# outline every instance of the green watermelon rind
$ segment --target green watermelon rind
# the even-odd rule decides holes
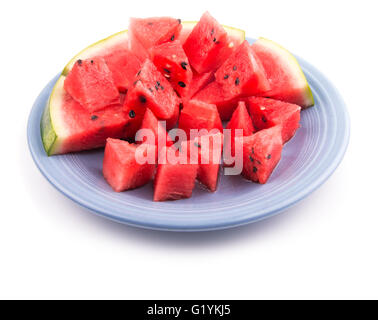
[[[62,71],[62,75],[66,76],[72,68],[75,62],[79,59],[85,60],[93,57],[104,52],[107,48],[111,47],[128,39],[128,30],[123,30],[108,37],[98,41],[92,44],[81,51],[72,58],[67,64]]]
[[[272,49],[276,51],[280,50],[279,51],[279,55],[284,56],[286,61],[290,62],[291,66],[292,73],[297,75],[298,81],[302,82],[302,86],[303,90],[302,92],[304,101],[303,107],[305,108],[313,106],[315,103],[313,94],[306,77],[300,65],[295,57],[285,48],[273,41],[265,38],[261,36],[257,41],[262,41]]]

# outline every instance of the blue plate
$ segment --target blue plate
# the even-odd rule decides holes
[[[314,94],[315,106],[301,112],[301,127],[291,141],[284,146],[282,159],[266,185],[253,184],[237,176],[221,176],[217,192],[212,194],[196,185],[192,198],[178,201],[157,203],[152,201],[154,187],[150,184],[139,189],[120,193],[113,192],[102,176],[103,149],[71,154],[47,157],[43,148],[40,135],[40,120],[47,100],[58,76],[53,79],[43,90],[35,102],[29,118],[27,133],[30,151],[37,166],[50,183],[69,198],[93,212],[110,219],[130,225],[153,229],[183,231],[199,231],[229,228],[257,221],[274,215],[288,208],[307,196],[326,181],[340,163],[348,145],[350,126],[348,114],[343,100],[333,85],[318,70],[302,59],[298,58]]]

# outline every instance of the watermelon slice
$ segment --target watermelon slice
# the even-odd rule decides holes
[[[221,120],[216,106],[212,104],[208,104],[203,102],[194,100],[184,101],[184,107],[181,111],[179,122],[179,128],[185,131],[187,138],[187,140],[191,139],[191,129],[199,129],[197,130],[205,129],[209,131],[209,132],[214,129],[222,132],[223,129]]]
[[[145,136],[142,140],[142,137],[138,138],[139,130],[135,139],[141,143],[151,144],[156,146],[156,160],[158,155],[158,154],[162,147],[166,146],[170,146],[174,143],[166,131],[165,127],[160,123],[151,110],[147,108],[145,112],[142,124],[140,129],[150,130],[150,132],[153,136],[153,142]],[[144,132],[140,131],[141,135]]]
[[[104,59],[102,58],[92,58],[94,59],[82,60],[78,60],[70,72],[65,79],[64,88],[72,97],[89,111],[92,112],[100,110],[111,105],[120,104],[120,96],[116,86],[115,86],[112,75]]]
[[[195,72],[193,72],[193,77],[189,87],[188,94],[187,92],[186,98],[188,99],[192,98],[195,94],[201,90],[215,79],[214,77],[214,73],[213,72],[209,72],[201,74],[199,74]]]
[[[187,154],[192,163],[199,163],[197,178],[200,182],[212,192],[215,192],[217,188],[219,172],[221,162],[223,141],[223,135],[219,132],[218,134],[202,135],[204,136],[197,137],[193,140],[184,141],[181,145],[181,152]]]
[[[192,99],[204,102],[210,104],[215,104],[217,107],[220,116],[223,121],[226,121],[230,119],[237,105],[239,98],[235,97],[222,87],[222,85],[214,81],[207,85],[206,87],[195,94]]]
[[[263,67],[258,58],[255,57],[249,44],[246,39],[228,58],[217,71],[215,74],[216,81],[222,85],[224,89],[228,91],[231,96],[237,97],[243,94],[246,95],[257,95],[267,91],[270,89],[269,83]]]
[[[129,90],[127,94],[124,106],[125,111],[129,116],[132,121],[129,132],[130,136],[134,135],[141,125],[146,108],[150,108],[158,119],[167,121],[167,129],[171,128],[177,122],[179,111],[179,106],[181,101],[177,96],[170,84],[162,74],[157,69],[151,61],[148,58],[144,63],[141,69],[137,74],[133,85]]]
[[[131,18],[129,27],[130,37],[130,49],[135,54],[143,61],[148,57],[148,50],[152,47],[169,41],[173,41],[179,37],[182,26],[180,19],[176,19],[169,17],[154,17],[152,18]]]
[[[198,164],[192,164],[187,159],[184,164],[179,161],[172,163],[168,161],[161,160],[163,154],[165,159],[170,160],[169,153],[174,154],[180,157],[180,152],[173,147],[164,147],[159,154],[159,162],[155,178],[154,189],[154,201],[176,200],[191,197],[195,184],[198,168]]]
[[[144,144],[140,146],[131,144],[125,141],[108,138],[106,144],[103,163],[103,174],[106,180],[113,189],[117,192],[119,192],[140,187],[152,180],[155,170],[155,164],[146,163],[142,164],[138,163],[136,154],[138,148],[142,148],[139,150],[142,154],[147,152],[147,148],[151,147],[150,145]]]
[[[258,130],[269,128],[278,125],[282,125],[282,139],[284,143],[290,140],[294,135],[297,129],[299,128],[300,114],[301,106],[267,98],[257,97],[251,97],[247,99],[249,108],[254,124]]]
[[[174,41],[172,42],[167,42],[151,48],[149,52],[151,59],[160,72],[164,75],[171,84],[178,94],[182,97],[186,96],[188,92],[190,83],[191,83],[193,74],[187,57],[179,41]]]
[[[269,178],[272,172],[280,160],[281,158],[282,147],[281,128],[279,125],[271,128],[262,130],[250,136],[240,138],[236,138],[235,143],[243,143],[243,170],[242,174],[246,179],[263,184],[265,184]]]
[[[263,95],[264,96],[300,105],[304,108],[314,105],[314,98],[305,76],[295,57],[287,50],[272,41],[262,38],[261,38],[252,45],[252,50],[259,58],[265,69],[268,78],[270,82],[271,89]]]
[[[103,147],[108,137],[117,138],[123,138],[127,129],[128,118],[124,113],[121,105],[112,106],[96,112],[91,113],[72,98],[64,89],[65,76],[61,76],[55,85],[48,101],[41,120],[41,134],[44,147],[48,155],[60,154]]]
[[[245,102],[241,101],[238,104],[238,106],[234,112],[231,119],[226,128],[230,130],[229,134],[225,135],[225,150],[230,153],[230,156],[233,157],[235,156],[235,129],[239,129],[243,130],[242,136],[247,136],[251,135],[256,131],[252,122],[252,120],[247,110]],[[233,163],[228,163],[232,161],[225,161],[225,165],[233,165]]]
[[[207,12],[202,15],[202,16],[199,22],[195,26],[184,43],[183,47],[193,68],[199,73],[209,72],[218,68],[232,51],[233,44],[228,37],[227,33],[221,25]]]

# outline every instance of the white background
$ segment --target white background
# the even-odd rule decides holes
[[[129,299],[202,298],[226,299],[279,298],[378,298],[378,196],[377,153],[378,83],[377,8],[376,1],[215,1],[34,1],[0,1],[1,62],[0,75],[1,138],[0,265],[0,298],[125,298]],[[249,37],[264,36],[277,41],[323,71],[339,89],[348,106],[352,122],[351,141],[344,160],[332,177],[319,189],[298,205],[284,213],[265,221],[228,231],[184,234],[140,230],[115,223],[93,215],[64,197],[42,177],[29,155],[26,139],[27,118],[33,102],[46,83],[59,72],[72,55],[89,44],[127,27],[129,16],[149,16],[170,15],[187,20],[198,19],[204,10],[209,10],[221,23],[245,29]]]

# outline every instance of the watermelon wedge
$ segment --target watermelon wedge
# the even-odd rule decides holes
[[[159,154],[159,162],[155,178],[154,189],[154,201],[176,200],[191,197],[195,184],[198,168],[198,164],[191,164],[186,157],[186,163],[182,163],[179,161],[172,163],[169,161],[165,161],[170,159],[169,153],[178,157],[180,157],[180,152],[173,147],[164,147]],[[166,160],[161,160],[163,156]]]
[[[160,72],[164,75],[178,94],[182,97],[187,96],[189,86],[192,81],[193,74],[187,57],[179,41],[174,41],[172,42],[167,42],[151,48],[149,52],[151,59]]]
[[[290,140],[294,135],[299,126],[301,106],[267,98],[257,97],[249,97],[247,101],[253,122],[257,129],[260,130],[280,125],[282,126],[282,139],[284,143]]]
[[[188,92],[186,96],[187,99],[191,99],[195,94],[201,90],[215,79],[214,77],[214,73],[213,72],[209,72],[201,74],[199,74],[195,72],[193,72],[193,77],[191,83],[190,83]]]
[[[199,130],[204,129],[209,132],[214,129],[218,131],[218,132],[222,132],[223,128],[221,120],[216,106],[212,104],[208,104],[203,102],[194,100],[184,101],[184,107],[181,112],[179,120],[179,128],[185,131],[187,140],[191,139],[191,129],[197,129]]]
[[[130,50],[140,58],[143,62],[148,56],[148,50],[152,47],[169,41],[173,41],[179,37],[182,26],[180,19],[176,19],[169,17],[155,17],[153,18],[131,18],[129,26],[130,38]]]
[[[243,94],[246,95],[258,95],[269,90],[270,86],[264,69],[260,61],[253,53],[248,41],[245,40],[228,58],[217,71],[215,74],[216,81],[222,85],[224,89],[228,91],[231,96],[237,97]]]
[[[258,57],[263,65],[270,83],[271,89],[263,95],[264,96],[299,105],[304,108],[309,107],[314,105],[314,100],[312,92],[305,76],[295,57],[288,51],[274,42],[263,38],[261,38],[252,45],[252,50]]]
[[[250,136],[240,138],[236,138],[235,143],[243,143],[243,169],[242,174],[246,179],[263,184],[265,184],[281,158],[282,147],[281,128],[279,125],[271,128],[262,130]],[[242,142],[239,140],[242,139]]]
[[[195,94],[192,99],[204,102],[210,104],[216,104],[221,120],[226,121],[230,119],[237,105],[239,98],[234,96],[233,94],[226,90],[224,88],[222,85],[215,81],[209,84],[204,88]]]
[[[82,60],[78,60],[65,79],[64,88],[75,100],[89,111],[92,112],[100,110],[111,105],[120,104],[120,96],[116,86],[115,86],[112,75],[104,59],[102,58],[92,58],[94,59]]]
[[[121,140],[108,138],[105,149],[103,164],[103,174],[106,180],[113,189],[114,191],[119,192],[140,187],[152,180],[155,170],[155,164],[144,163],[142,164],[138,163],[136,153],[140,152],[141,154],[146,153],[151,146],[144,144],[139,146]]]
[[[48,101],[41,120],[41,133],[43,145],[47,154],[51,155],[92,149],[104,146],[108,137],[117,138],[123,138],[127,129],[128,119],[124,113],[121,105],[112,106],[96,112],[91,113],[72,98],[64,89],[65,76],[61,76],[55,85]]]

